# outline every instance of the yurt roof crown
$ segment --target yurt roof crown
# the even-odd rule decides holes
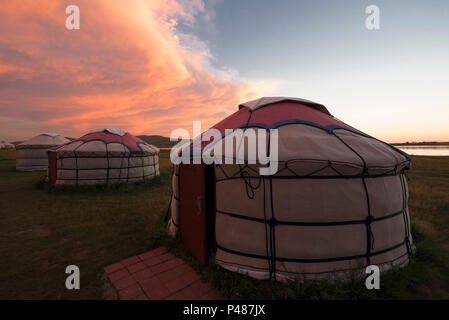
[[[145,145],[150,146],[149,144],[139,138],[134,136],[128,132],[122,129],[107,127],[109,128],[102,128],[89,131],[88,133],[68,143],[71,145],[80,141],[84,143],[95,141],[99,141],[104,143],[107,145],[113,143],[118,143],[123,145],[129,150],[131,154],[141,154],[150,152],[142,149],[141,145]],[[158,151],[157,147],[151,146],[153,152]]]

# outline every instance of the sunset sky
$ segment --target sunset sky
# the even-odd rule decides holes
[[[224,0],[165,0],[60,0],[2,1],[0,8],[0,140],[22,140],[43,132],[54,132],[75,138],[92,129],[102,127],[119,127],[136,134],[154,134],[169,135],[174,128],[191,128],[193,120],[202,120],[204,130],[236,110],[239,103],[263,96],[288,96],[305,98],[324,104],[334,116],[365,132],[388,142],[419,141],[449,141],[449,1],[377,0],[312,1]],[[375,3],[380,9],[380,30],[368,30],[365,26],[365,7]],[[67,30],[65,8],[72,4],[80,8],[81,30]]]

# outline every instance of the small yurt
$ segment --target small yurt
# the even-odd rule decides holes
[[[201,262],[206,262],[208,253],[215,250],[215,262],[224,268],[260,279],[275,279],[281,281],[292,279],[347,278],[352,271],[360,273],[367,265],[376,264],[382,271],[397,266],[406,266],[414,248],[410,231],[407,183],[403,172],[410,167],[410,156],[392,146],[366,134],[335,118],[324,105],[299,98],[269,97],[240,104],[239,110],[214,126],[223,138],[227,129],[265,130],[268,138],[258,141],[258,147],[264,145],[271,152],[269,130],[277,129],[277,172],[261,175],[259,168],[270,165],[250,164],[246,159],[248,145],[244,140],[236,141],[246,152],[234,154],[234,161],[218,163],[182,163],[175,166],[171,217],[168,228],[171,235],[179,234],[182,242]],[[217,141],[207,139],[190,146],[192,150],[199,146],[203,155],[211,150]]]
[[[80,185],[136,182],[152,178],[159,175],[158,148],[149,144],[121,129],[107,128],[93,131],[56,149],[48,152],[49,162],[49,170],[48,179],[51,184],[61,185],[65,184]]]
[[[0,144],[0,149],[14,149],[15,147],[14,145],[5,141],[1,141]]]
[[[59,134],[51,133],[45,133],[34,137],[16,146],[16,170],[23,171],[45,171],[48,167],[48,163],[47,150],[61,145],[70,141]]]

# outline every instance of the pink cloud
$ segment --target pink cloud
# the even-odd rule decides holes
[[[0,137],[23,138],[44,131],[54,131],[75,137],[94,127],[107,126],[116,126],[138,134],[169,134],[172,129],[179,127],[191,127],[191,120],[202,120],[205,128],[220,120],[230,110],[235,110],[238,103],[257,97],[266,86],[262,83],[246,83],[239,81],[229,72],[213,69],[209,62],[210,53],[206,45],[193,35],[182,34],[177,29],[178,22],[193,23],[196,14],[205,12],[203,2],[199,0],[186,3],[174,0],[165,1],[123,0],[76,1],[81,13],[81,29],[70,31],[65,28],[65,8],[74,1],[9,1],[0,5],[0,103]]]

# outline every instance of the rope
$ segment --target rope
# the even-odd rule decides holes
[[[366,226],[366,254],[367,264],[371,266],[371,252],[374,247],[374,243],[375,239],[372,230],[371,226],[373,218],[371,214],[370,201],[369,194],[365,179],[368,173],[368,170],[365,159],[356,151],[340,137],[333,132],[331,133],[339,140],[355,154],[360,158],[363,164],[363,169],[361,178],[365,193],[367,205],[367,209]]]
[[[82,146],[85,143],[81,143],[80,145],[73,150],[73,152],[75,156],[75,160],[76,176],[76,185],[78,185],[79,175],[78,169],[79,171],[78,164],[78,157],[76,152],[78,148]],[[59,179],[62,180],[72,180],[70,179]],[[62,159],[61,162],[62,164]]]
[[[267,224],[266,205],[266,194],[265,179],[266,178],[262,177],[263,183],[263,204],[264,222],[265,238],[266,254],[267,258],[269,255],[269,251],[268,232]],[[271,272],[272,268],[271,261],[272,260],[268,259],[268,265],[270,272],[270,280],[271,278]]]
[[[304,263],[322,263],[340,261],[359,259],[366,258],[366,253],[362,254],[349,256],[344,256],[328,258],[304,259],[296,258],[280,257],[276,257],[277,261],[285,262]],[[267,256],[249,253],[244,252],[231,249],[224,247],[217,243],[217,248],[226,252],[237,255],[258,259],[262,259],[266,260],[272,258],[269,256]],[[372,252],[370,256],[375,256],[381,254],[394,250],[404,245],[405,245],[405,241],[401,241],[401,242],[395,245],[388,248]]]
[[[144,163],[144,157],[141,157],[141,161],[142,175],[142,180],[146,179],[145,178]]]
[[[128,158],[127,165],[128,165],[127,170],[127,175],[126,180],[127,184],[129,182],[129,178],[130,164],[131,153],[128,154]]]
[[[169,202],[168,207],[166,213],[164,217],[164,221],[167,221],[168,219],[168,218],[170,211],[172,201],[172,197],[173,193],[171,193]],[[170,218],[173,220],[173,217]]]
[[[109,184],[109,166],[110,168],[109,157],[108,146],[109,145],[105,144],[106,150],[107,166],[107,170],[106,183]]]
[[[359,174],[353,175],[331,176],[311,176],[307,175],[287,176],[271,176],[272,179],[287,179],[285,180],[292,179],[316,179],[320,180],[339,179],[352,179],[369,178],[373,178],[390,177],[397,176],[397,174],[387,173],[389,174],[365,174],[367,175]],[[239,176],[233,176],[225,178],[218,179],[216,180],[217,182],[235,179],[240,179],[241,177],[239,173]]]
[[[270,196],[271,214],[272,216],[269,222],[270,228],[270,232],[271,254],[271,261],[270,280],[273,274],[275,281],[276,279],[276,264],[277,260],[276,255],[276,241],[275,228],[277,224],[277,222],[274,213],[273,194],[272,189],[273,191],[271,175],[269,180],[270,186]]]
[[[406,244],[407,248],[407,253],[410,255],[412,253],[411,242],[410,244],[409,224],[406,209],[406,201],[407,203],[405,185],[402,173],[399,177],[400,178],[402,195],[402,203],[403,213],[404,229],[405,227],[404,234],[404,240]]]
[[[257,177],[258,183],[255,185],[254,186],[251,182],[251,178],[252,178],[249,173],[245,171],[241,171],[240,174],[240,176],[243,180],[245,184],[245,187],[248,198],[252,200],[253,199],[254,199],[255,194],[255,190],[256,190],[260,187],[261,183],[261,177]]]
[[[298,272],[285,270],[279,271],[284,274],[303,275],[311,274],[312,275],[325,274],[329,273],[342,272],[348,272],[352,271],[361,270],[361,268],[347,268],[335,270],[335,269],[325,271],[315,272]],[[257,270],[266,271],[266,269],[261,267],[258,267],[241,263],[227,261],[220,259],[216,258],[216,261],[218,261],[224,264],[233,265],[243,267],[250,269]],[[378,264],[378,266],[392,264],[408,255],[409,254],[405,253],[391,260]],[[404,262],[400,263],[403,264]]]
[[[325,222],[314,222],[292,221],[288,221],[276,220],[276,225],[295,226],[315,227],[332,226],[342,226],[360,224],[365,224],[367,219],[362,219],[360,220],[333,221]],[[264,219],[242,215],[235,213],[227,212],[219,210],[216,210],[216,212],[222,214],[235,218],[256,222],[261,223],[270,223],[270,219]],[[403,214],[404,210],[402,210],[380,217],[372,218],[371,222],[375,222],[384,220],[392,218],[401,214]]]

